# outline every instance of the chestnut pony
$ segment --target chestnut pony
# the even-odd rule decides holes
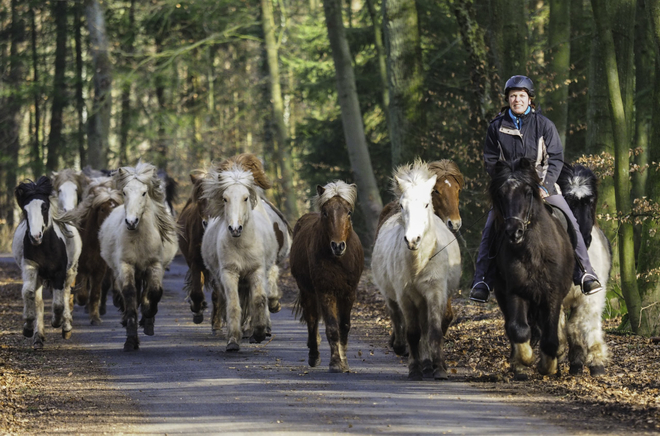
[[[326,325],[326,335],[330,345],[331,357],[329,364],[329,372],[349,372],[346,356],[351,311],[355,300],[357,287],[364,265],[364,257],[362,245],[352,227],[351,215],[354,209],[357,193],[355,184],[349,185],[342,181],[335,181],[323,186],[317,186],[317,194],[315,202],[320,212],[306,214],[299,219],[294,229],[290,258],[291,272],[297,283],[299,290],[295,311],[297,315],[302,313],[301,320],[307,323],[308,331],[309,365],[313,367],[320,364],[318,323],[322,317]]]

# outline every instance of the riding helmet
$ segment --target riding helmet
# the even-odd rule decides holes
[[[510,89],[525,89],[530,97],[535,97],[534,86],[532,80],[525,76],[521,75],[515,75],[508,79],[505,85],[504,95],[507,96]]]

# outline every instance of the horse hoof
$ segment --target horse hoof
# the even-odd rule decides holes
[[[433,372],[433,376],[435,380],[448,380],[448,375],[447,373],[444,369],[438,368]]]
[[[569,369],[569,374],[574,376],[583,374],[583,364],[581,363],[571,363]]]
[[[43,340],[39,339],[40,340],[35,340],[33,343],[33,349],[36,350],[42,350],[44,347]]]
[[[62,330],[62,335],[63,339],[67,340],[71,338],[72,334],[72,330],[66,331]]]
[[[99,309],[99,313],[102,317],[103,316],[106,314],[106,305],[104,304],[102,304]]]
[[[309,356],[308,361],[309,366],[311,367],[315,367],[321,364],[321,360],[320,356]]]
[[[29,338],[33,337],[34,333],[33,329],[30,329],[26,327],[24,327],[22,332],[23,336]]]
[[[144,318],[144,334],[148,336],[153,336],[154,334],[154,326],[155,322],[154,318]]]
[[[200,324],[203,322],[204,318],[203,312],[198,314],[197,313],[193,315],[193,322],[196,324]]]
[[[409,372],[408,379],[410,381],[423,381],[423,374],[421,370],[412,370]]]
[[[605,370],[604,365],[595,365],[589,367],[591,377],[595,377],[603,376],[606,374]]]
[[[422,365],[422,371],[423,377],[428,378],[433,377],[434,375],[433,363],[429,360],[425,360]]]
[[[530,378],[529,377],[527,374],[523,373],[515,373],[513,377],[514,380],[517,381],[526,381]]]
[[[270,314],[271,313],[277,313],[281,310],[282,306],[279,300],[269,300],[268,306]]]
[[[240,349],[240,345],[237,343],[232,341],[227,344],[226,349],[227,352],[238,352]]]
[[[343,365],[330,365],[329,370],[330,373],[341,373],[345,372],[343,367],[341,366]]]
[[[266,337],[272,337],[272,330],[270,326],[269,325],[266,329],[266,334],[265,332]]]
[[[93,326],[101,326],[103,322],[102,321],[100,318],[101,317],[94,317],[90,319],[90,324]]]
[[[127,352],[135,351],[139,349],[139,338],[136,336],[127,336],[126,342],[125,342],[123,350]]]
[[[127,322],[126,320],[122,320],[121,323],[122,327],[126,328],[127,326]]]
[[[393,348],[394,351],[397,356],[406,356],[407,354],[407,349],[405,345],[394,345]]]
[[[88,300],[87,296],[79,295],[81,294],[76,294],[75,299],[75,301],[76,305],[80,306],[84,306],[87,304]]]
[[[253,334],[249,337],[250,343],[261,343],[266,337],[266,328],[264,327],[258,327],[254,329]]]

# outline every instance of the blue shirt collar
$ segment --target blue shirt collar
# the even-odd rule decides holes
[[[520,130],[522,126],[523,121],[522,118],[523,116],[529,114],[531,111],[531,104],[521,116],[517,116],[513,113],[511,109],[509,109],[509,115],[517,129]]]

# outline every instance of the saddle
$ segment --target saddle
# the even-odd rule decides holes
[[[550,214],[559,221],[563,229],[567,231],[570,240],[574,251],[577,247],[578,238],[576,233],[577,231],[570,220],[563,211],[563,210],[556,206],[550,204],[544,201],[544,204]]]

